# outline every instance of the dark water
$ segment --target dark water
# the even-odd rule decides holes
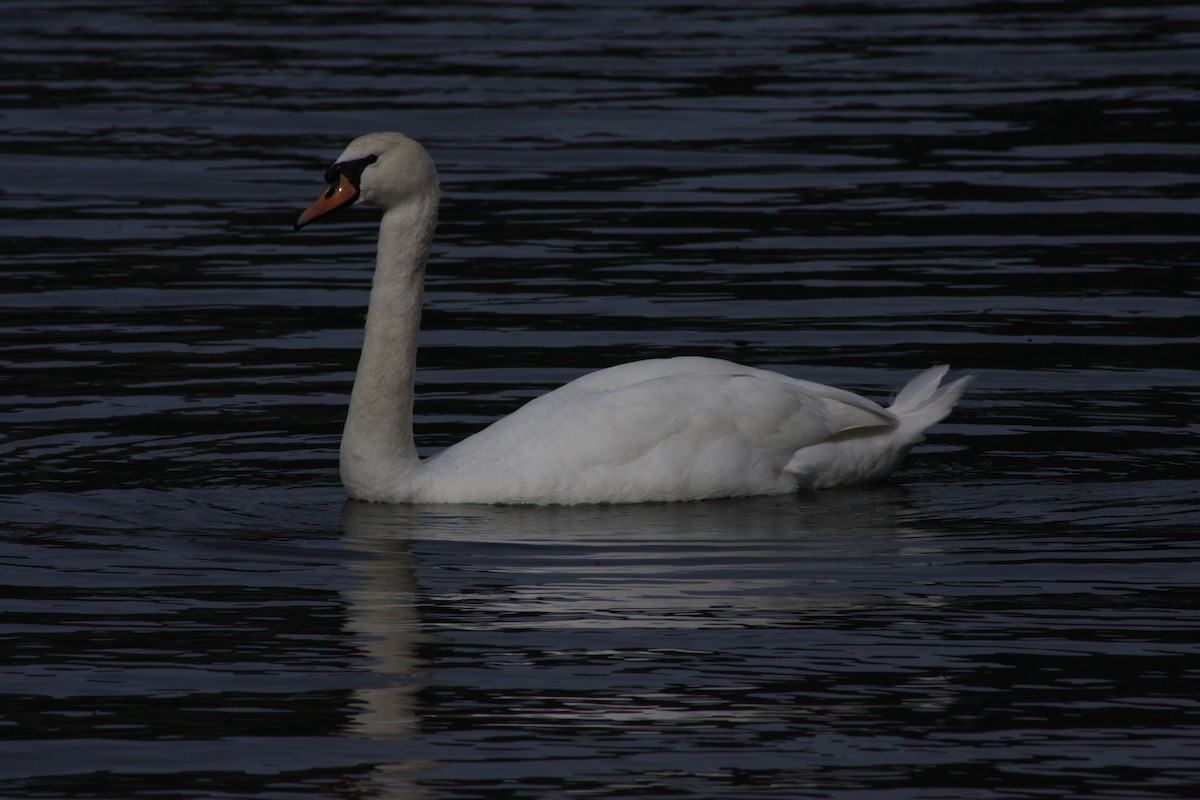
[[[1150,798],[1200,795],[1200,477],[1197,264],[1200,254],[1200,10],[1192,3],[756,3],[441,4],[96,2],[6,2],[0,36],[3,280],[0,290],[0,521],[0,796],[119,798]],[[373,215],[364,212],[294,235],[289,223],[319,193],[322,169],[355,134],[399,128],[426,142],[442,169],[446,200],[431,272],[418,393],[418,442],[430,453],[570,377],[615,362],[668,354],[710,353],[885,397],[908,376],[939,361],[980,376],[969,396],[887,486],[793,497],[648,507],[398,509],[347,504],[336,479],[336,450],[372,263]]]

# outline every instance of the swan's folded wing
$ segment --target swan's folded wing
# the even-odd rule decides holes
[[[648,499],[672,499],[752,493],[770,484],[786,490],[790,480],[783,470],[796,451],[853,429],[894,425],[894,416],[865,398],[835,389],[792,380],[772,373],[739,370],[738,374],[682,371],[634,382],[591,389],[573,384],[533,400],[520,410],[425,462],[430,471],[446,477],[469,474],[471,480],[506,485],[511,496],[515,483],[528,487],[514,494],[540,498],[629,497],[645,485]]]

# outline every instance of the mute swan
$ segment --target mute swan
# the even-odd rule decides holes
[[[939,389],[947,366],[930,368],[908,382],[888,409],[850,392],[712,358],[684,357],[629,362],[588,374],[534,400],[507,417],[427,460],[418,458],[412,434],[413,385],[425,266],[437,218],[439,180],[432,160],[418,143],[398,133],[372,133],[353,140],[325,175],[326,192],[295,221],[296,230],[340,208],[361,204],[383,207],[376,264],[366,317],[364,341],[341,443],[339,471],[351,498],[392,503],[505,503],[560,504],[674,501],[770,494],[879,481],[891,473],[926,429],[946,416],[966,388],[970,375]]]

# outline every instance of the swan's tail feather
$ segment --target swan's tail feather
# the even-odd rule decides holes
[[[948,370],[948,365],[938,365],[919,374],[907,383],[896,396],[889,409],[899,417],[919,420],[922,429],[934,424],[944,418],[958,401],[975,376],[971,375],[960,378],[945,386],[939,386]]]
[[[826,441],[798,449],[784,469],[800,487],[817,489],[835,486],[867,484],[886,478],[900,463],[911,447],[922,439],[925,430],[947,416],[974,377],[969,375],[944,386],[939,385],[949,369],[943,365],[931,368],[919,374],[900,390],[889,409],[897,419],[897,426],[884,432],[868,428],[847,431]]]

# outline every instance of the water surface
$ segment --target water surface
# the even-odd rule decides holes
[[[853,798],[1192,797],[1200,784],[1197,421],[1198,89],[1200,15],[1191,4],[950,3],[892,4],[442,4],[431,10],[360,3],[118,4],[9,2],[0,50],[3,281],[0,297],[1,520],[0,793],[6,797]],[[571,377],[623,360],[698,352],[721,356],[885,398],[911,375],[936,362],[979,376],[968,396],[886,486],[776,498],[603,508],[394,508],[347,503],[336,479],[337,443],[360,338],[375,233],[372,213],[348,214],[295,235],[290,222],[321,190],[321,172],[355,134],[398,128],[424,141],[442,169],[444,206],[429,279],[416,413],[419,448],[430,454]]]

